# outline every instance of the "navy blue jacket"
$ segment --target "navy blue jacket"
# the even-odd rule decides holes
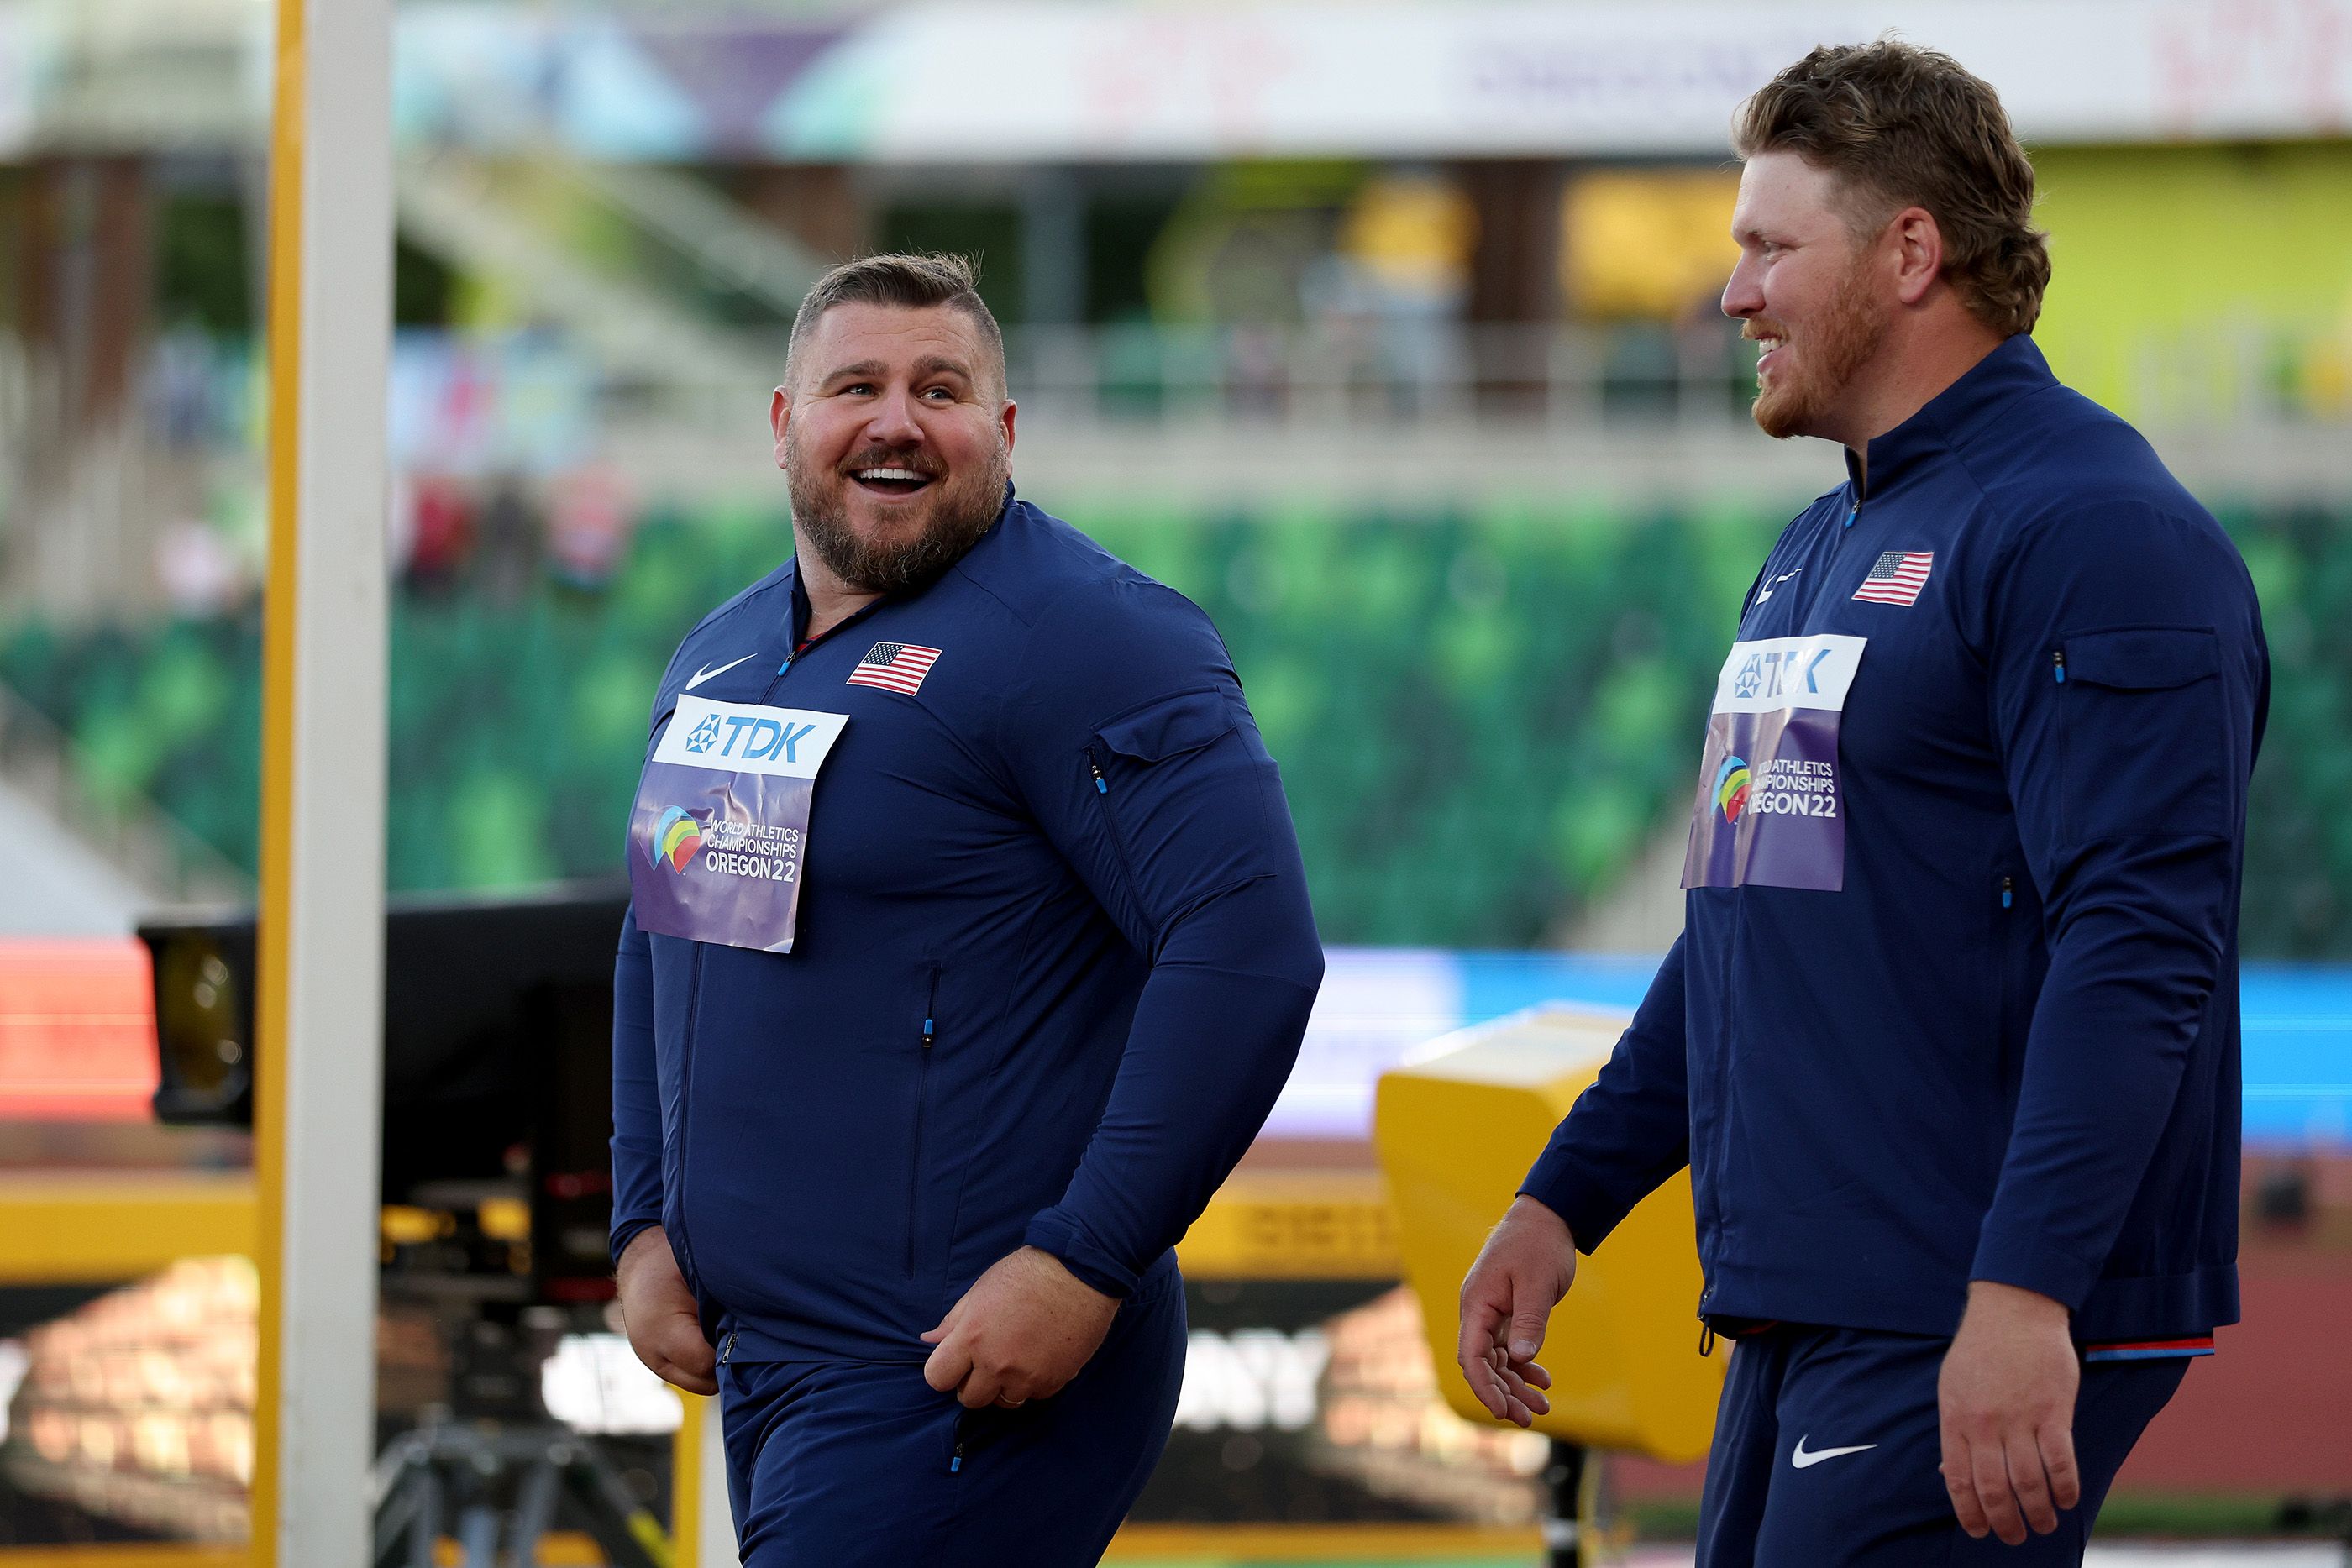
[[[2247,789],[2268,702],[2268,664],[2252,582],[2231,542],[2126,424],[2055,382],[2030,338],[2017,336],[1867,451],[1866,469],[1796,517],[1774,547],[1741,620],[1741,640],[1833,632],[1867,638],[1838,737],[1847,818],[1843,890],[1699,886],[1687,894],[1685,927],[1605,1070],[1560,1125],[1523,1189],[1557,1211],[1588,1251],[1647,1193],[1687,1163],[1694,1176],[1706,1314],[1932,1334],[1954,1331],[1972,1279],[2022,1286],[2067,1304],[2080,1341],[2189,1336],[2237,1319],[2236,1226],[2241,1107],[2237,929]],[[1933,554],[1932,571],[1913,606],[1854,598],[1885,552]]]
[[[814,789],[794,951],[781,955],[624,929],[615,979],[614,1251],[658,1221],[721,1349],[740,1359],[922,1360],[919,1340],[977,1275],[1025,1241],[1057,1255],[1082,1281],[1123,1296],[1159,1266],[1253,1138],[1288,1075],[1323,969],[1286,802],[1220,638],[1199,609],[1039,510],[1011,497],[996,525],[940,580],[869,608],[788,661],[807,612],[790,562],[713,613],[686,637],[661,684],[651,727],[657,740],[687,681],[710,669],[697,695],[850,716]],[[846,682],[877,641],[940,650],[915,695]]]

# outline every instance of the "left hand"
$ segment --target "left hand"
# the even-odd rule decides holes
[[[2012,1547],[2026,1541],[2028,1529],[2047,1535],[2058,1527],[2058,1511],[2077,1506],[2081,1493],[2071,1427],[2081,1375],[2067,1308],[2058,1301],[2019,1288],[1980,1281],[1972,1282],[1963,1321],[1942,1364],[1938,1385],[1943,1475],[1959,1523],[1972,1538],[1992,1533]]]
[[[1050,1253],[1026,1245],[1001,1260],[977,1280],[935,1328],[919,1337],[935,1347],[925,1364],[924,1378],[936,1391],[955,1393],[961,1404],[972,1409],[996,1403],[1009,1407],[1057,1393],[1083,1367],[1105,1338],[1120,1302],[1077,1280]]]

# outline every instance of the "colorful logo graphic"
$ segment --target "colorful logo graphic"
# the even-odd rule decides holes
[[[1727,823],[1736,823],[1748,801],[1751,779],[1749,768],[1743,759],[1735,755],[1727,755],[1718,768],[1715,781],[1714,793],[1716,803]]]
[[[656,824],[648,847],[651,859],[656,866],[667,862],[674,872],[682,873],[702,844],[701,823],[680,808],[673,806],[666,810]]]

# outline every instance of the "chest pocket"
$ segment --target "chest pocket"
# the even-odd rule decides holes
[[[1101,725],[1086,747],[1087,789],[1100,813],[1112,863],[1111,876],[1129,907],[1112,913],[1155,946],[1168,922],[1210,894],[1273,871],[1267,816],[1269,799],[1277,787],[1275,768],[1237,696],[1214,688],[1181,693],[1143,705]]]
[[[2200,628],[2126,628],[2071,633],[2053,653],[2053,669],[2060,695],[2064,796],[2061,832],[2074,842],[2132,833],[2222,835],[2233,829],[2228,773],[2232,749],[2224,707],[2219,641],[2213,631]]]

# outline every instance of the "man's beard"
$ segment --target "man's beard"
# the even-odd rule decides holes
[[[830,571],[852,591],[886,594],[904,592],[928,584],[961,559],[988,530],[1002,509],[1009,472],[1009,452],[1000,439],[989,462],[962,478],[935,481],[936,493],[930,497],[928,526],[919,537],[902,541],[876,541],[861,537],[849,524],[845,503],[846,474],[817,468],[788,429],[786,443],[786,473],[793,514],[806,544]],[[844,468],[887,465],[908,461],[902,453],[871,449],[860,453]]]
[[[1876,354],[1886,334],[1886,321],[1869,284],[1865,257],[1859,253],[1801,344],[1790,341],[1796,353],[1788,368],[1778,367],[1769,388],[1760,381],[1751,413],[1756,423],[1767,434],[1778,440],[1809,433],[1864,365]],[[1759,321],[1753,319],[1743,327],[1743,337],[1757,337]],[[1773,335],[1774,323],[1766,319],[1764,335]]]

